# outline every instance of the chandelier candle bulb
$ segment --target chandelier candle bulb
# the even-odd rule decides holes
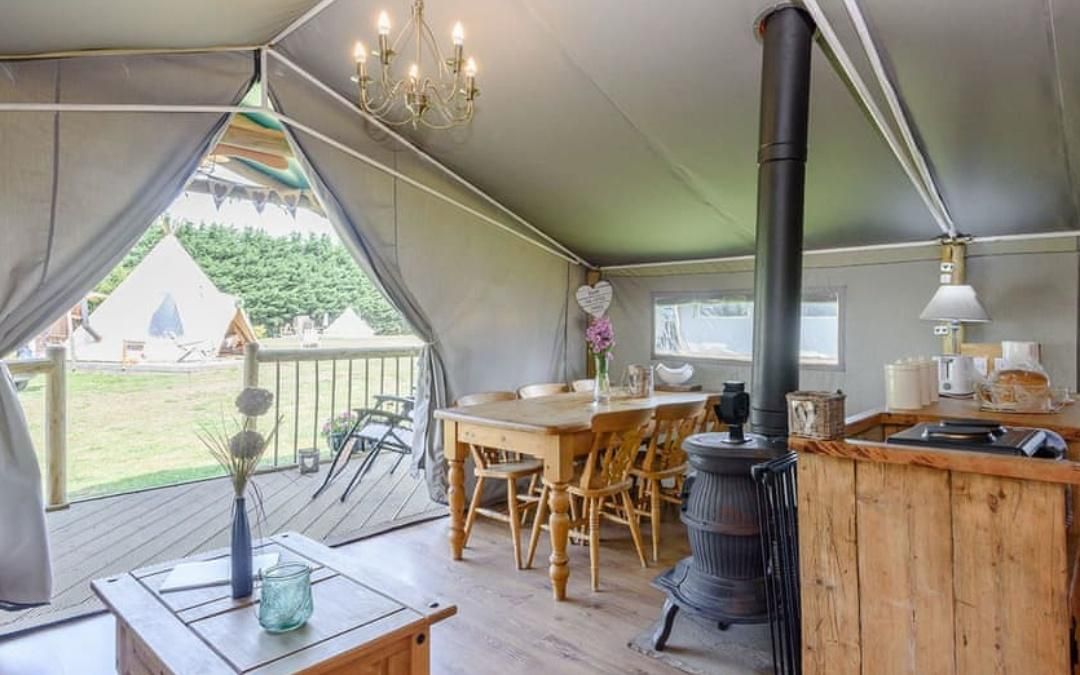
[[[463,60],[464,29],[460,21],[454,24],[452,32],[452,40],[454,47],[454,56],[447,60],[447,64],[452,72],[456,77],[461,72]]]
[[[365,87],[368,79],[366,70],[367,52],[364,46],[361,42],[356,42],[354,48],[354,57],[356,64],[356,74],[353,79],[360,84],[362,89]]]
[[[467,101],[472,101],[477,94],[475,82],[477,67],[474,59],[470,57],[465,67],[466,81],[466,88],[465,92]]]
[[[378,32],[380,36],[385,37],[389,35],[391,27],[390,19],[386,11],[382,11],[379,15],[377,23]]]

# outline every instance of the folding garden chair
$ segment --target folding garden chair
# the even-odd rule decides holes
[[[415,402],[414,398],[386,395],[375,395],[375,408],[355,408],[356,419],[348,432],[334,449],[335,454],[323,483],[313,495],[313,499],[319,496],[337,476],[344,472],[352,455],[358,452],[365,456],[340,498],[343,503],[369,471],[381,453],[387,451],[400,454],[389,473],[393,473],[404,459],[412,453],[413,429],[412,415]]]

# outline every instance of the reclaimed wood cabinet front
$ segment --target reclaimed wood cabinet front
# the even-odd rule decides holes
[[[842,456],[858,448],[843,442],[831,442],[824,452],[802,451],[799,457],[799,520],[804,673],[811,675],[917,673],[921,674],[1068,673],[1070,624],[1066,527],[1066,484],[992,474],[994,469],[961,471],[948,467],[949,458],[934,466]],[[981,455],[951,453],[967,463]],[[872,453],[879,459],[890,451],[878,446]]]

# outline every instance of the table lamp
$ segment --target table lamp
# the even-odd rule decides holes
[[[956,338],[962,323],[982,323],[990,321],[990,316],[979,301],[975,289],[969,284],[944,284],[939,287],[920,315],[920,320],[948,322],[947,328],[950,339],[950,345],[945,352],[951,354],[958,354],[960,346]]]

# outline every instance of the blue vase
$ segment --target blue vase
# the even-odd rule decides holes
[[[231,537],[231,585],[233,598],[241,598],[250,596],[253,591],[251,534],[246,512],[245,497],[237,496],[234,503]]]

